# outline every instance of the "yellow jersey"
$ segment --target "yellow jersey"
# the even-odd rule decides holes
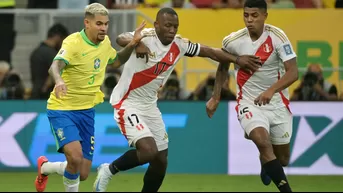
[[[50,97],[47,102],[47,109],[52,110],[80,110],[93,108],[96,105],[103,102],[104,95],[100,89],[105,77],[106,65],[114,62],[117,57],[117,51],[112,47],[108,36],[100,43],[97,45],[91,42],[88,38],[84,30],[77,32],[70,35],[63,41],[62,46],[54,60],[63,60],[66,64],[65,68],[61,71],[61,76],[64,81],[67,88],[67,94],[59,99],[56,96],[54,91],[51,92]]]

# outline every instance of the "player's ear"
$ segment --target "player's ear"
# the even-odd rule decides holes
[[[268,16],[268,12],[266,10],[265,15],[265,20],[266,20]]]
[[[87,18],[84,18],[84,22],[85,28],[88,24],[88,22]]]
[[[154,27],[155,29],[158,28],[159,24],[158,26],[158,21],[155,21],[154,23]]]

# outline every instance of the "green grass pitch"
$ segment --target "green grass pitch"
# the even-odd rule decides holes
[[[268,186],[264,186],[260,180],[259,176],[230,176],[226,175],[176,174],[168,174],[159,192],[180,192],[184,191],[189,192],[228,192],[233,191],[246,192],[277,192],[277,189],[273,183]],[[339,192],[343,190],[343,176],[288,176],[289,182],[292,187],[293,191],[300,192],[322,192],[326,191],[331,192]],[[35,192],[34,181],[36,173],[32,172],[1,172],[0,174],[1,192],[12,192],[16,191],[21,192]],[[108,189],[108,192],[114,191],[119,192],[140,192],[143,182],[144,173],[121,173],[113,177]],[[51,192],[64,191],[64,189],[61,176],[55,175],[50,175],[47,187],[46,192]],[[95,172],[93,172],[86,181],[80,183],[80,187],[79,191],[83,192],[92,191],[92,185],[95,179]]]

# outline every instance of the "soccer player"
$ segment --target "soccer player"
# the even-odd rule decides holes
[[[54,173],[62,175],[66,192],[78,192],[79,181],[86,180],[91,168],[94,149],[94,117],[95,113],[94,106],[102,102],[104,97],[100,89],[104,79],[107,64],[118,67],[127,61],[135,47],[143,37],[141,32],[145,25],[144,21],[136,30],[131,41],[121,50],[117,53],[112,47],[107,33],[109,21],[108,10],[102,5],[98,3],[94,3],[87,6],[85,10],[85,17],[84,21],[85,27],[82,31],[71,34],[64,41],[49,70],[50,75],[54,77],[55,87],[48,100],[47,105],[47,115],[50,122],[52,132],[55,138],[58,152],[64,153],[67,161],[63,162],[49,162],[45,156],[38,157],[38,175],[35,182],[37,192],[44,192],[48,179],[48,175]]]
[[[254,54],[262,59],[262,65],[258,70],[251,74],[245,72],[237,65],[235,65],[235,72],[237,84],[237,103],[236,110],[238,115],[238,119],[247,137],[253,141],[257,147],[260,153],[260,160],[262,165],[261,174],[262,181],[266,185],[270,184],[272,180],[281,192],[290,192],[291,189],[282,166],[287,166],[290,158],[290,141],[292,134],[292,115],[289,106],[289,100],[288,87],[298,79],[298,71],[296,57],[291,44],[286,35],[282,30],[276,27],[265,23],[268,15],[267,10],[267,5],[265,0],[247,0],[244,5],[244,20],[246,27],[225,37],[222,43],[225,50],[230,53],[239,55],[244,54]],[[219,103],[221,89],[223,78],[226,74],[228,69],[228,63],[220,63],[217,70],[215,87],[213,97],[207,102],[207,113],[209,117],[212,117]]]
[[[176,34],[179,26],[178,15],[172,8],[161,8],[157,14],[157,17],[154,23],[154,28],[144,29],[141,35],[146,36],[141,42],[136,50],[136,54],[133,53],[127,63],[124,67],[121,78],[112,93],[110,101],[114,108],[114,117],[122,133],[128,141],[129,145],[136,148],[128,151],[110,164],[102,164],[98,169],[98,174],[92,190],[99,192],[106,191],[109,182],[112,176],[121,171],[125,171],[144,164],[150,163],[144,177],[144,181],[143,192],[157,192],[161,185],[165,176],[167,166],[168,144],[168,137],[162,117],[157,105],[157,98],[158,90],[164,85],[179,59],[183,56],[194,57],[192,56],[207,57],[217,61],[226,61],[233,62],[238,60],[238,64],[242,66],[251,65],[252,69],[255,69],[261,61],[255,56],[245,56],[237,57],[221,50],[212,48],[192,42]],[[128,32],[120,35],[117,39],[117,43],[122,46],[126,46],[132,39],[133,33]],[[144,57],[144,53],[148,54],[148,60]]]

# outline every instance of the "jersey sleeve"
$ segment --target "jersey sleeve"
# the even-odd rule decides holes
[[[112,47],[111,46],[110,53],[110,58],[108,62],[108,64],[110,64],[114,63],[117,59],[117,51]]]
[[[198,56],[200,52],[200,47],[201,47],[199,43],[193,43],[189,40],[185,38],[183,38],[179,36],[175,38],[179,38],[180,43],[182,51],[183,49],[184,55],[184,56],[191,57]]]
[[[275,47],[278,55],[283,62],[287,61],[296,57],[296,55],[290,42],[288,38],[284,32],[280,30],[278,30],[279,33],[273,37],[275,37]]]
[[[233,50],[232,49],[231,43],[234,35],[234,33],[231,33],[231,34],[223,38],[222,43],[222,49],[227,52],[232,53]]]
[[[61,48],[56,56],[55,56],[54,60],[63,60],[67,66],[68,65],[73,62],[72,61],[75,56],[76,51],[75,48],[79,46],[76,45],[76,40],[75,42],[74,38],[68,37],[63,41]]]

